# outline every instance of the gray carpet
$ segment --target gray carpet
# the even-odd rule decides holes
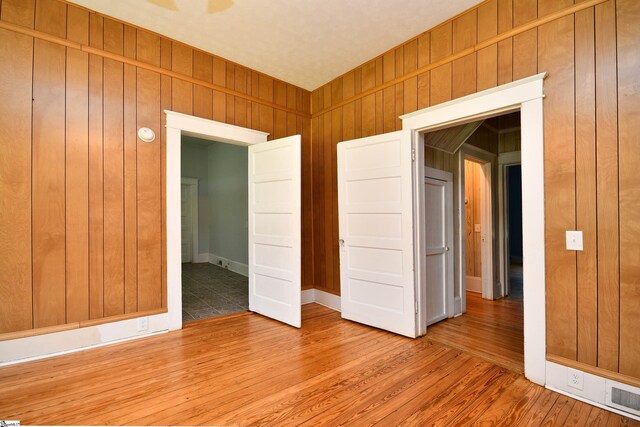
[[[230,271],[209,263],[182,263],[182,282],[183,322],[215,317],[248,310],[248,278],[239,274]]]

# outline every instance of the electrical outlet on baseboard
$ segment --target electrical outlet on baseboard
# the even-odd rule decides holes
[[[579,390],[583,390],[584,380],[584,372],[570,368],[567,368],[567,385],[571,387]]]
[[[149,326],[148,320],[149,320],[147,316],[138,318],[138,325],[137,329],[139,332],[148,330]]]

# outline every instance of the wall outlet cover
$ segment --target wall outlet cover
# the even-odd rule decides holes
[[[566,231],[566,250],[583,251],[583,231]]]
[[[567,384],[568,386],[579,390],[583,390],[584,384],[584,373],[581,371],[569,368],[567,370]]]
[[[143,331],[147,331],[149,327],[148,318],[147,316],[138,318],[138,330],[139,332]]]

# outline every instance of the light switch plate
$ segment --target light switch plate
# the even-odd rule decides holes
[[[583,251],[583,231],[566,231],[566,249],[569,250],[579,251]]]

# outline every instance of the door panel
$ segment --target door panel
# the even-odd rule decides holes
[[[301,150],[301,137],[297,135],[249,147],[249,302],[250,310],[297,327],[301,327]]]
[[[340,256],[342,317],[410,337],[416,337],[413,235],[413,212],[411,136],[410,131],[400,131],[356,140],[341,142],[338,146],[338,173],[339,221],[341,244]]]
[[[447,290],[449,247],[447,232],[447,182],[429,178],[425,178],[425,245],[426,267],[426,304],[427,326],[447,318]]]

